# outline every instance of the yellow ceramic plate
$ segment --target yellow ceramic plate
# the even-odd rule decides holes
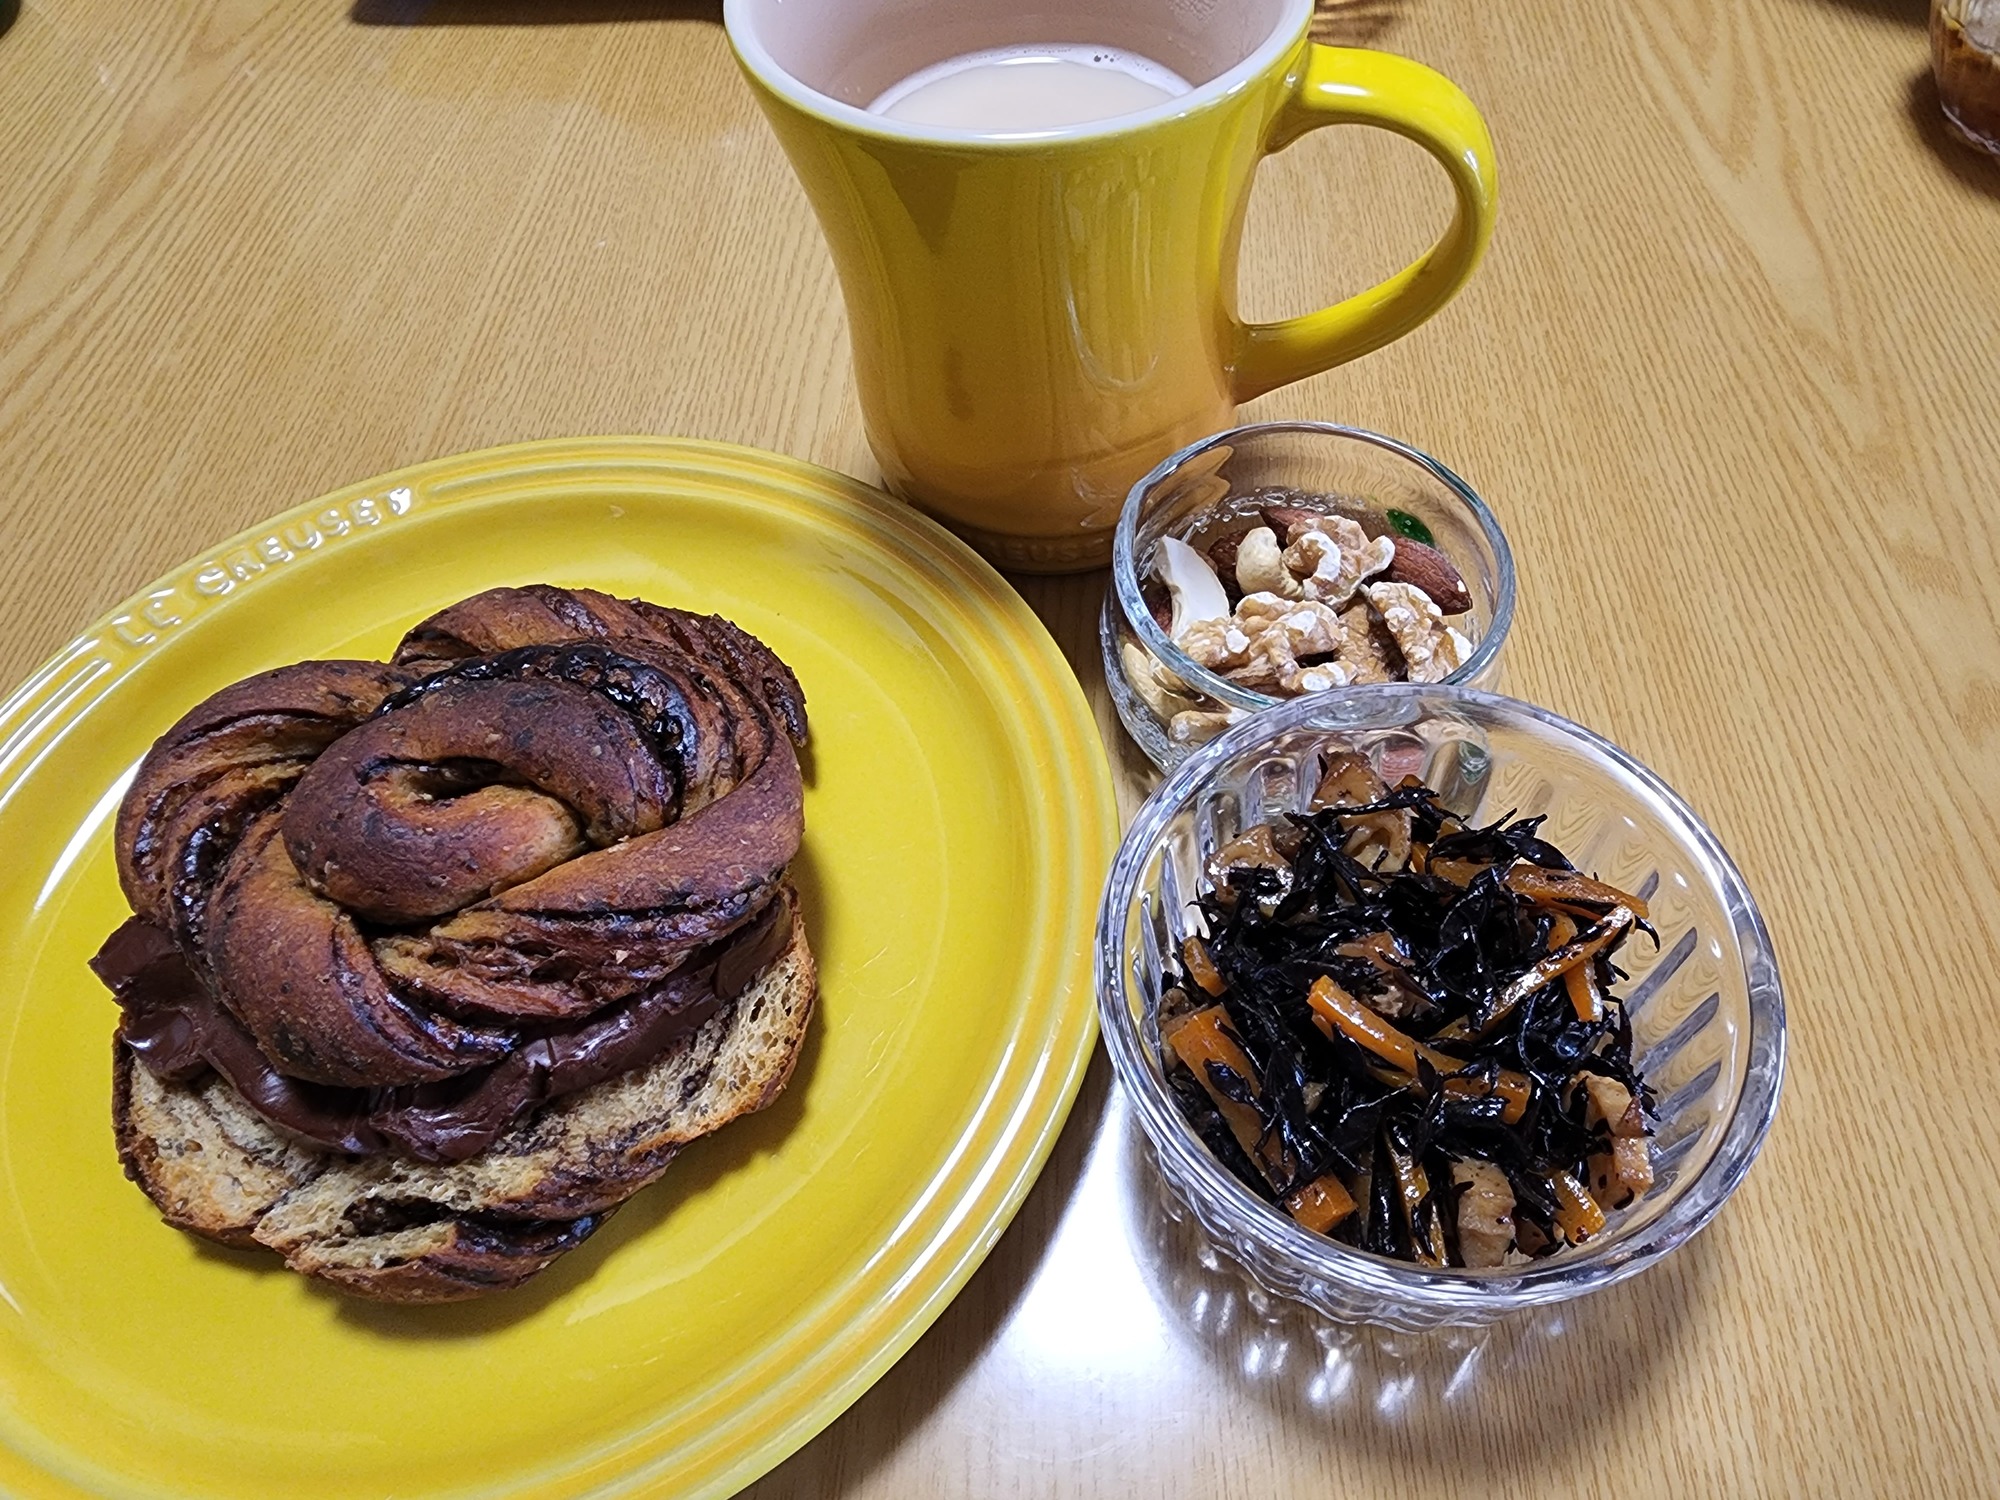
[[[830,1421],[917,1337],[969,1275],[1017,1207],[1061,1126],[1095,1035],[1088,972],[1089,926],[1116,825],[1100,740],[1066,663],[1025,605],[969,550],[906,508],[841,476],[753,450],[697,443],[618,439],[532,444],[439,461],[332,495],[235,539],[138,596],[67,649],[0,710],[0,1479],[7,1496],[441,1497],[724,1494],[758,1476]],[[536,1284],[480,1304],[397,1310],[352,1302],[244,1253],[209,1248],[162,1225],[117,1167],[108,1120],[110,1002],[83,965],[121,915],[109,829],[128,772],[156,734],[207,692],[248,673],[296,658],[385,655],[409,623],[487,586],[533,581],[588,586],[726,614],[774,645],[804,681],[812,722],[806,844],[797,871],[822,978],[822,1004],[792,1084],[776,1106],[690,1148],[669,1173]]]

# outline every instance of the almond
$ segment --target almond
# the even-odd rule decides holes
[[[1206,554],[1227,588],[1234,584],[1238,552],[1246,532],[1240,531],[1215,538],[1206,549]]]
[[[1419,589],[1431,599],[1445,616],[1455,615],[1472,609],[1473,599],[1462,576],[1448,558],[1438,549],[1405,537],[1397,537],[1392,562],[1383,576],[1385,581],[1410,584]]]

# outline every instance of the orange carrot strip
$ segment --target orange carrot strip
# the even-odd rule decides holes
[[[1261,1093],[1261,1081],[1253,1063],[1226,1030],[1228,1019],[1225,1007],[1218,1005],[1199,1010],[1175,1023],[1162,1040],[1189,1069],[1208,1094],[1246,1155],[1256,1162],[1273,1187],[1296,1176],[1296,1168],[1275,1136],[1268,1136],[1256,1111],[1222,1094],[1208,1074],[1207,1063],[1223,1065],[1243,1079],[1254,1095]],[[1355,1210],[1354,1200],[1337,1178],[1328,1174],[1285,1196],[1285,1209],[1303,1226],[1323,1234]]]
[[[1326,1174],[1284,1198],[1285,1206],[1290,1215],[1305,1228],[1324,1234],[1347,1217],[1356,1207],[1355,1200],[1335,1175]]]
[[[1556,1221],[1571,1245],[1579,1244],[1602,1231],[1606,1222],[1605,1212],[1585,1191],[1580,1182],[1569,1172],[1557,1171],[1550,1178],[1557,1204]]]
[[[1461,887],[1468,887],[1476,876],[1492,867],[1491,862],[1450,857],[1429,859],[1427,873]]]
[[[1462,1060],[1412,1038],[1390,1024],[1325,975],[1312,985],[1308,998],[1316,1026],[1331,1040],[1337,1031],[1389,1063],[1405,1087],[1415,1084],[1419,1057],[1443,1077],[1446,1091],[1468,1099],[1496,1095],[1507,1102],[1501,1118],[1507,1123],[1516,1123],[1523,1117],[1533,1087],[1525,1075],[1501,1069],[1489,1087],[1483,1077],[1465,1075],[1466,1064]]]
[[[1505,882],[1509,889],[1533,902],[1553,904],[1564,903],[1598,908],[1623,906],[1629,908],[1641,920],[1648,916],[1647,904],[1636,896],[1577,872],[1553,870],[1518,862],[1508,872]]]
[[[1200,938],[1191,934],[1183,943],[1183,960],[1190,976],[1203,991],[1212,996],[1220,996],[1226,991],[1226,984],[1213,962]]]
[[[1590,960],[1622,937],[1636,919],[1633,908],[1616,906],[1595,926],[1578,939],[1552,951],[1509,984],[1498,996],[1485,1026],[1476,1031],[1466,1018],[1454,1021],[1435,1034],[1442,1041],[1485,1035],[1529,995],[1566,974],[1569,970]]]
[[[1502,994],[1503,1011],[1572,968],[1588,962],[1622,936],[1636,919],[1632,908],[1618,907],[1609,912],[1600,923],[1575,940],[1553,950],[1526,973],[1514,980]]]
[[[1593,925],[1606,915],[1604,910],[1567,902],[1538,902],[1533,905],[1535,910],[1564,915],[1575,920],[1582,927]]]
[[[1492,1096],[1501,1098],[1505,1103],[1500,1117],[1503,1123],[1516,1124],[1523,1117],[1532,1092],[1532,1084],[1525,1076],[1509,1070],[1500,1069],[1489,1086],[1484,1077],[1462,1073],[1445,1077],[1443,1086],[1446,1092],[1462,1098],[1476,1099]],[[1438,1060],[1453,1061],[1427,1047],[1427,1060],[1441,1072],[1445,1072]]]
[[[1163,1039],[1209,1094],[1241,1148],[1254,1160],[1261,1160],[1260,1146],[1266,1132],[1256,1110],[1219,1092],[1208,1072],[1208,1063],[1217,1063],[1242,1077],[1253,1093],[1261,1092],[1261,1082],[1252,1062],[1225,1030],[1227,1012],[1219,1004],[1195,1012],[1177,1021]]]
[[[1565,987],[1578,1018],[1585,1022],[1597,1022],[1603,1018],[1603,998],[1588,964],[1580,964],[1564,972]]]
[[[1414,1076],[1417,1069],[1418,1043],[1392,1025],[1327,976],[1321,975],[1311,986],[1308,999],[1317,1026],[1331,1039],[1336,1030],[1388,1062],[1402,1073]]]

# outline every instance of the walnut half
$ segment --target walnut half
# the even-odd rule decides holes
[[[1366,584],[1363,591],[1396,642],[1404,660],[1409,681],[1423,683],[1439,682],[1463,665],[1471,649],[1468,640],[1446,624],[1437,603],[1421,589],[1409,583]]]

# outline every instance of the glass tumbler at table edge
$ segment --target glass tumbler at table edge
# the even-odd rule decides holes
[[[1448,622],[1470,637],[1473,649],[1463,665],[1443,680],[1449,684],[1493,690],[1500,680],[1500,654],[1515,612],[1516,574],[1510,545],[1490,508],[1462,478],[1427,454],[1383,434],[1327,422],[1296,421],[1254,424],[1211,435],[1173,455],[1133,486],[1116,528],[1112,572],[1100,619],[1100,643],[1107,685],[1125,730],[1155,764],[1168,771],[1231,723],[1287,700],[1240,686],[1194,662],[1175,646],[1147,608],[1141,590],[1157,541],[1168,533],[1185,539],[1211,525],[1254,515],[1266,491],[1295,491],[1332,499],[1372,537],[1391,529],[1386,513],[1394,510],[1421,523],[1462,575],[1473,598],[1473,610]],[[1192,689],[1195,717],[1210,720],[1207,730],[1179,734],[1134,685],[1125,655],[1133,650]]]
[[[1931,0],[1930,27],[1934,75],[1942,112],[1953,133],[1974,148],[2000,157],[2000,0]]]
[[[940,519],[1003,567],[1036,572],[1084,571],[1108,561],[1112,526],[1129,485],[1172,450],[1232,423],[1237,403],[1366,353],[1408,333],[1445,303],[1469,277],[1491,234],[1496,204],[1491,139],[1477,110],[1454,84],[1421,64],[1389,54],[1310,43],[1314,0],[1050,0],[1003,6],[984,0],[724,0],[725,25],[740,62],[821,223],[843,289],[865,429],[889,488]],[[1447,170],[1456,196],[1453,222],[1424,256],[1383,282],[1319,312],[1267,324],[1237,318],[1237,253],[1257,163],[1316,127],[1340,123],[1377,125],[1418,143]],[[940,60],[989,48],[1068,43],[1129,48],[1192,82],[1191,92],[1139,112],[1060,129],[997,135],[888,120],[866,108],[890,86]]]

